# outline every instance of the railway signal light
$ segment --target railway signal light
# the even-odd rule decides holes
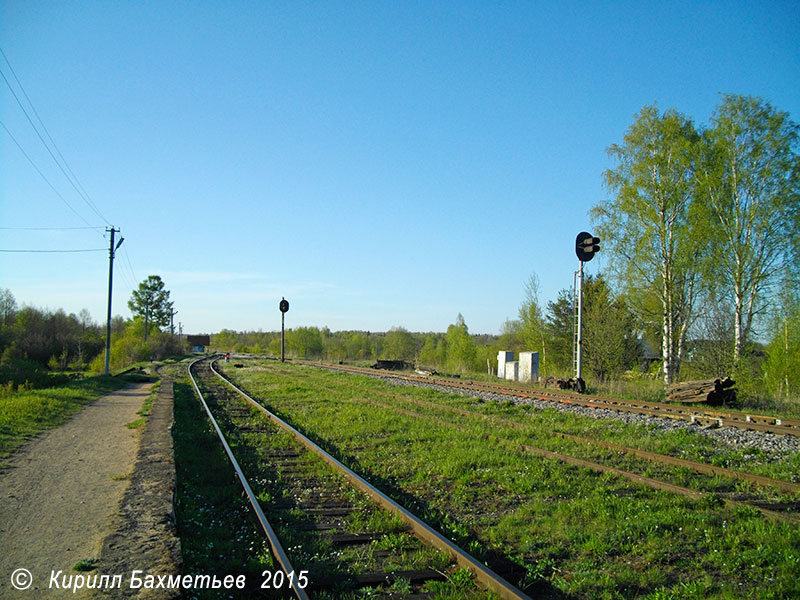
[[[279,304],[279,309],[281,313],[281,362],[285,362],[285,330],[284,326],[285,318],[285,314],[289,309],[289,302],[283,297]]]
[[[576,252],[578,259],[582,262],[589,262],[600,249],[599,243],[600,239],[587,232],[580,232],[576,239]]]

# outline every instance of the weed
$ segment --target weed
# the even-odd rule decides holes
[[[74,571],[82,572],[86,572],[94,570],[98,561],[98,558],[85,558],[77,562],[73,567]]]

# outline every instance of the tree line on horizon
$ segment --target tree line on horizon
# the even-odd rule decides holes
[[[68,314],[62,309],[52,311],[29,306],[19,307],[12,292],[0,287],[0,385],[9,392],[19,387],[41,387],[70,379],[64,372],[105,372],[106,325],[94,322],[89,311],[83,308],[78,314]],[[153,275],[145,279],[132,294],[128,304],[132,314],[130,320],[116,315],[111,321],[110,368],[119,371],[132,364],[184,353],[188,350],[185,342],[169,330],[172,304],[169,300],[169,292],[159,276]]]

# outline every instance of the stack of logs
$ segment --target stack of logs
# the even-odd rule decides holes
[[[576,379],[572,378],[568,379],[558,378],[552,376],[539,379],[541,380],[538,382],[546,388],[554,388],[564,390],[570,390],[585,394],[586,388],[585,381],[580,378]]]
[[[712,380],[693,381],[670,385],[667,395],[667,400],[684,403],[697,403],[704,402],[713,405],[733,404],[736,399],[736,390],[732,387],[736,381],[726,377]]]

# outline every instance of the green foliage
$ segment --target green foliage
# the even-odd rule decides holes
[[[548,373],[548,344],[546,338],[546,323],[539,300],[539,284],[537,275],[532,274],[526,282],[524,290],[524,300],[519,310],[519,327],[517,331],[518,339],[525,351],[540,352],[540,374],[545,377]]]
[[[575,309],[572,289],[562,289],[559,293],[556,301],[550,301],[547,306],[546,321],[547,339],[549,340],[548,357],[550,364],[550,376],[558,373],[571,376],[574,328],[574,319]]]
[[[387,332],[383,345],[383,356],[389,359],[398,360],[413,361],[416,356],[416,343],[412,334],[402,327],[394,327]]]
[[[447,368],[451,371],[457,373],[462,373],[477,370],[476,360],[477,356],[475,344],[469,334],[467,326],[462,315],[459,312],[455,324],[450,325],[447,330],[444,341],[446,346]]]
[[[156,330],[152,332],[146,341],[142,340],[143,326],[143,320],[137,319],[127,322],[121,334],[112,334],[109,364],[111,371],[123,370],[133,364],[155,360],[160,360],[172,355],[181,354],[185,351],[184,343],[176,336]],[[90,369],[94,372],[99,373],[105,370],[105,354],[101,353],[91,362]]]
[[[614,298],[611,291],[602,276],[593,277],[589,276],[584,280],[583,357],[584,364],[594,376],[602,381],[618,377],[638,363],[640,355],[635,317],[626,304],[618,298]]]
[[[169,299],[170,292],[165,289],[165,285],[159,275],[149,275],[146,280],[140,283],[137,289],[132,292],[131,298],[128,302],[128,306],[135,318],[140,317],[143,321],[144,340],[146,340],[152,324],[158,328],[170,325],[173,303]]]
[[[293,356],[304,359],[321,357],[323,348],[322,341],[322,335],[319,329],[315,327],[300,327],[286,331],[286,345],[287,349]]]
[[[71,366],[79,368],[84,367],[86,362],[102,351],[104,343],[100,328],[92,323],[87,311],[81,311],[81,315],[67,314],[62,310],[51,312],[27,306],[20,310],[6,311],[3,322],[0,326],[0,353],[10,359],[29,360],[54,370],[63,370]]]
[[[612,145],[608,152],[618,163],[617,167],[604,172],[605,182],[613,197],[593,208],[592,214],[616,279],[642,320],[660,323],[662,356],[665,384],[678,377],[681,353],[688,329],[695,317],[696,301],[701,264],[700,258],[707,246],[701,242],[702,223],[691,206],[697,195],[692,163],[700,138],[690,120],[673,109],[660,114],[656,105],[644,107],[626,133],[622,145]],[[655,305],[650,302],[651,298],[659,299]]]
[[[10,392],[22,386],[32,389],[47,386],[51,381],[51,377],[43,366],[36,362],[17,358],[14,358],[15,353],[8,348],[0,360],[0,383],[5,384]]]
[[[77,562],[73,567],[74,571],[82,572],[86,572],[94,570],[99,559],[93,558],[84,558]]]
[[[726,94],[712,115],[711,126],[704,134],[702,152],[696,166],[698,184],[701,192],[703,216],[713,224],[715,241],[713,259],[707,262],[707,281],[713,280],[720,292],[718,299],[730,305],[733,315],[733,360],[737,363],[747,341],[751,338],[756,319],[773,300],[771,292],[779,280],[783,264],[797,264],[800,235],[800,159],[797,154],[798,126],[789,119],[788,113],[777,110],[760,98]]]
[[[791,397],[800,398],[800,294],[793,292],[787,287],[782,295],[781,305],[773,316],[770,326],[770,341],[766,348],[766,359],[763,364],[763,378],[768,390],[779,398],[785,399]]]
[[[800,160],[797,155],[798,127],[786,114],[759,98],[726,94],[712,116],[710,126],[699,133],[689,119],[672,109],[660,114],[656,106],[645,106],[626,133],[622,144],[610,146],[609,153],[618,163],[604,174],[611,198],[592,209],[616,282],[645,327],[645,337],[661,348],[665,383],[677,379],[687,349],[690,353],[692,375],[704,377],[732,374],[744,380],[753,370],[755,354],[747,354],[756,338],[760,318],[778,303],[775,291],[783,268],[790,273],[789,279],[797,283],[800,259]]]

